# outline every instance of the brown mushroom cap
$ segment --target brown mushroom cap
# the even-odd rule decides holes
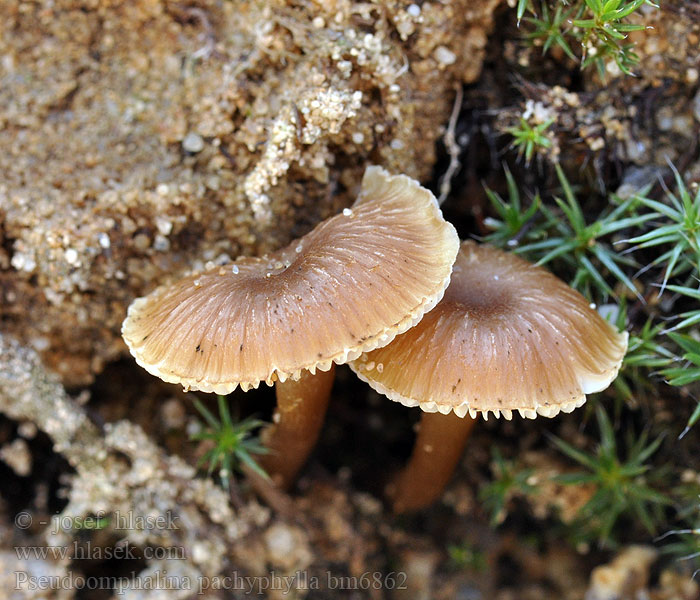
[[[616,377],[627,347],[627,333],[619,333],[592,308],[584,297],[547,271],[516,256],[491,247],[466,241],[462,245],[453,269],[452,279],[443,299],[418,325],[383,348],[363,355],[350,365],[358,376],[379,392],[408,406],[420,405],[423,411],[448,413],[453,410],[458,416],[494,413],[510,420],[515,409],[524,417],[555,416],[559,411],[570,412],[585,402],[585,395],[605,389]]]
[[[241,257],[233,263],[192,274],[170,286],[161,287],[132,303],[122,327],[123,336],[137,363],[165,381],[204,391],[228,394],[239,385],[244,389],[289,378],[297,379],[302,370],[328,370],[333,362],[341,364],[358,357],[361,353],[384,345],[413,325],[442,298],[460,242],[454,228],[444,220],[434,196],[407,176],[392,176],[379,167],[367,168],[359,197],[353,207],[323,222],[307,235],[267,257]]]

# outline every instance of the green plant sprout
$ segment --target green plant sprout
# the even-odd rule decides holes
[[[626,455],[623,460],[620,455],[613,427],[604,409],[600,404],[596,407],[596,416],[600,434],[600,443],[594,454],[589,454],[554,436],[549,437],[561,452],[585,468],[586,472],[566,474],[554,478],[557,482],[568,485],[592,484],[596,490],[590,500],[580,508],[576,523],[580,532],[586,532],[597,539],[602,547],[610,543],[612,530],[620,517],[636,517],[650,533],[654,534],[658,523],[662,521],[664,508],[671,503],[669,498],[652,487],[649,480],[650,465],[646,462],[658,449],[662,440],[661,436],[647,444],[647,433],[643,432],[636,440],[628,439]]]
[[[570,3],[560,0],[552,8],[552,2],[543,1],[539,3],[539,14],[531,0],[518,0],[516,12],[518,26],[527,11],[534,16],[524,19],[532,29],[526,37],[533,45],[541,45],[545,54],[554,45],[558,45],[572,60],[578,60],[567,38],[581,46],[581,68],[585,69],[591,65],[595,65],[602,80],[606,79],[606,70],[615,71],[608,66],[614,64],[619,71],[627,75],[632,75],[631,68],[640,60],[633,50],[634,44],[626,42],[629,32],[643,30],[644,26],[627,22],[628,18],[644,5],[658,8],[657,4],[649,0],[578,0]]]
[[[568,180],[558,163],[555,168],[563,193],[563,199],[555,195],[554,200],[561,212],[557,214],[544,204],[540,204],[540,211],[545,217],[544,229],[549,233],[546,239],[521,246],[515,251],[536,259],[540,266],[559,258],[575,271],[570,285],[592,298],[594,289],[604,299],[615,295],[612,288],[603,276],[600,267],[604,267],[619,281],[635,295],[639,296],[637,289],[622,267],[635,265],[632,260],[613,250],[602,238],[625,229],[636,227],[656,217],[656,213],[637,215],[634,209],[639,200],[637,194],[620,203],[614,196],[611,200],[618,204],[612,211],[607,209],[589,224],[582,208]]]
[[[667,290],[678,294],[680,299],[687,298],[695,307],[700,299],[700,290],[690,284],[697,285],[700,268],[700,187],[693,197],[676,168],[671,164],[677,190],[676,195],[666,188],[666,203],[640,197],[640,203],[665,218],[651,231],[626,240],[634,245],[634,251],[665,245],[671,246],[647,265],[642,271],[658,266],[665,266],[659,294]],[[671,339],[683,354],[676,362],[685,361],[683,366],[670,366],[671,360],[665,365],[661,364],[652,365],[666,367],[659,372],[671,386],[683,386],[700,380],[700,343],[690,335],[677,332],[700,324],[700,309],[695,308],[673,316],[677,321],[671,328],[654,329]],[[685,435],[700,419],[700,404],[699,402],[680,437]],[[682,285],[667,283],[674,278],[680,278]],[[669,358],[657,349],[658,358]]]
[[[492,463],[493,481],[483,486],[479,492],[479,499],[483,502],[484,508],[491,513],[491,524],[495,526],[503,522],[506,516],[506,505],[510,498],[517,494],[527,495],[537,492],[537,488],[528,482],[534,472],[534,469],[517,469],[513,461],[505,461],[498,448],[493,448],[492,453]]]
[[[527,231],[539,209],[540,200],[537,194],[527,209],[522,209],[519,192],[513,176],[508,167],[504,166],[509,198],[508,202],[504,201],[500,195],[487,188],[485,190],[491,204],[500,219],[486,217],[483,223],[494,232],[485,237],[485,241],[498,246],[511,248],[517,246],[522,235]],[[534,236],[536,232],[530,231],[530,239]]]
[[[269,479],[267,473],[256,463],[251,454],[268,454],[268,449],[261,444],[257,438],[252,437],[252,431],[261,427],[265,423],[257,419],[250,418],[234,423],[231,417],[226,398],[219,395],[217,399],[218,403],[219,419],[214,415],[198,400],[194,400],[195,406],[208,425],[208,428],[192,435],[190,439],[200,441],[208,441],[213,443],[213,447],[205,452],[198,465],[208,464],[208,476],[217,469],[224,489],[229,489],[230,477],[234,471],[240,471],[241,467],[245,465],[264,478]]]
[[[563,5],[558,5],[553,14],[550,14],[550,10],[546,2],[543,2],[541,6],[542,18],[534,17],[525,19],[534,28],[526,37],[534,44],[542,44],[543,54],[546,54],[554,44],[558,45],[572,60],[577,61],[577,57],[567,42],[565,36],[566,30],[571,21],[572,8],[564,12]]]
[[[487,189],[486,194],[500,219],[486,218],[485,225],[494,231],[485,237],[485,241],[505,248],[514,248],[516,252],[541,265],[557,260],[563,261],[566,272],[572,270],[574,274],[571,285],[589,297],[599,296],[604,299],[613,294],[613,290],[601,273],[601,267],[605,267],[634,294],[638,295],[637,289],[619,265],[634,266],[634,261],[613,250],[609,244],[603,242],[601,238],[625,229],[636,227],[658,215],[654,213],[639,215],[635,213],[638,197],[634,196],[624,202],[611,198],[618,206],[611,211],[607,210],[591,223],[587,224],[584,212],[562,168],[557,163],[556,172],[564,197],[553,197],[560,211],[555,211],[542,202],[538,194],[526,211],[521,208],[520,196],[510,171],[506,170],[509,198],[507,202],[491,190]]]
[[[623,241],[635,245],[634,250],[666,245],[672,246],[651,262],[645,269],[666,264],[661,290],[662,294],[670,278],[694,270],[697,274],[700,261],[700,187],[693,199],[676,167],[672,166],[678,194],[673,194],[670,190],[666,190],[667,203],[661,202],[640,196],[639,202],[654,211],[659,216],[666,217],[666,222],[659,223],[652,231]],[[690,291],[687,295],[699,298],[698,291]]]
[[[629,32],[643,30],[644,26],[621,22],[644,4],[659,8],[649,0],[634,0],[630,2],[623,0],[585,0],[586,10],[580,10],[576,18],[572,20],[573,27],[581,29],[580,40],[583,50],[582,69],[594,63],[598,69],[601,79],[605,79],[606,59],[612,58],[620,71],[628,75],[632,75],[631,67],[638,62],[638,56],[632,51],[633,45],[624,42]]]
[[[552,141],[547,135],[547,130],[551,126],[555,119],[551,118],[542,123],[535,125],[531,125],[527,119],[521,117],[517,126],[508,128],[504,130],[514,138],[510,146],[518,149],[518,157],[525,156],[525,164],[529,164],[535,152],[541,152],[552,147]]]

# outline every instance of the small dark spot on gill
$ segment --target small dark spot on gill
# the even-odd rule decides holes
[[[243,348],[243,344],[240,344],[239,348],[239,352],[242,352]]]
[[[528,332],[531,333],[532,333],[532,329],[530,328],[528,328]]]
[[[198,344],[195,349],[196,352],[198,352],[202,349],[201,348],[200,344]]]
[[[500,398],[499,399],[498,397],[497,402],[500,406],[503,402],[504,401]]]
[[[541,393],[543,393],[543,390],[540,386],[539,391]]]
[[[458,384],[460,384],[462,380],[460,379],[462,378],[458,378],[457,383]]]
[[[454,394],[456,392],[457,386],[458,385],[453,385],[452,388],[452,393]]]
[[[318,353],[317,356],[319,359],[322,358],[322,353]]]
[[[291,333],[293,334],[295,330],[294,328],[291,328]]]
[[[330,307],[333,307],[333,304],[329,301],[327,302]]]
[[[150,335],[147,335],[142,338],[142,342],[146,340],[149,336]]]

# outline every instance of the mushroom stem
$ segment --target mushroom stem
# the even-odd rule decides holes
[[[475,421],[468,416],[461,418],[452,413],[446,414],[424,412],[422,416],[417,437],[412,454],[408,463],[388,488],[387,493],[393,504],[393,508],[396,513],[401,513],[419,510],[426,507],[439,497],[450,478],[458,461],[462,454],[467,439]]]
[[[298,381],[288,380],[284,382],[276,381],[277,408],[273,418],[273,423],[262,432],[261,441],[271,452],[260,459],[260,465],[273,479],[279,487],[286,488],[290,486],[316,443],[325,415],[334,378],[334,364],[329,371],[324,372],[319,370],[313,375],[307,371],[303,371]]]

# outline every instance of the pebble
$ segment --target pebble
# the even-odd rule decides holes
[[[194,132],[189,132],[185,137],[182,142],[182,146],[185,151],[191,153],[196,153],[201,152],[204,148],[204,141],[202,137]]]
[[[273,565],[286,570],[292,570],[296,568],[302,568],[311,563],[313,558],[305,535],[300,529],[278,522],[269,527],[263,536],[266,551],[266,558]]]
[[[134,247],[139,251],[144,251],[150,247],[151,241],[148,235],[144,233],[139,233],[134,237],[133,242]]]
[[[109,236],[105,232],[102,232],[98,233],[97,238],[99,244],[101,248],[106,249],[110,247],[111,243]]]
[[[589,587],[585,596],[585,600],[620,600],[624,598],[637,598],[648,597],[645,591],[649,578],[649,569],[658,556],[658,551],[651,546],[629,546],[621,551],[609,564],[596,567],[591,573]]]
[[[438,46],[435,50],[434,55],[435,59],[442,65],[451,65],[455,63],[457,58],[454,52],[453,52],[444,46]]]
[[[160,234],[157,234],[154,239],[153,245],[153,249],[160,252],[167,252],[170,248],[170,242],[168,238]]]
[[[64,255],[67,262],[72,265],[77,265],[79,261],[78,258],[78,253],[74,248],[70,248],[66,250]]]
[[[0,448],[0,458],[9,466],[14,470],[16,474],[22,477],[26,477],[31,473],[32,465],[32,457],[28,446],[25,440],[21,438],[18,438],[13,441]]]

